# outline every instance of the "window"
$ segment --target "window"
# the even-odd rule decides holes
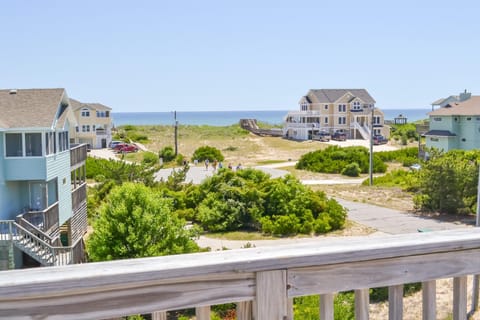
[[[302,102],[301,107],[301,111],[306,111],[308,110],[308,106],[307,102]]]
[[[374,116],[373,120],[373,124],[381,124],[380,121],[380,116]]]
[[[339,117],[338,120],[338,124],[346,124],[346,117]]]
[[[26,156],[29,157],[38,156],[42,156],[42,144],[41,133],[25,133],[25,140]]]
[[[46,134],[45,132],[46,150],[46,155],[52,154],[56,153],[56,137],[55,132],[47,132]]]
[[[338,107],[338,111],[341,112],[346,112],[346,105],[344,104],[339,104]]]
[[[471,117],[467,117],[466,120],[469,121],[471,120]]]
[[[373,132],[374,132],[374,136],[377,135],[381,135],[381,130],[379,129],[374,129]]]
[[[5,133],[6,147],[6,157],[21,157],[23,156],[22,135],[21,133],[7,133],[6,135]]]
[[[432,138],[434,137],[430,138],[430,140],[436,142],[440,140],[437,138]]]
[[[90,117],[90,110],[87,108],[83,108],[81,111],[81,116],[84,117]]]
[[[328,104],[325,104],[324,107],[325,110],[328,110]]]
[[[77,125],[75,128],[76,132],[79,132],[79,127]]]
[[[82,125],[82,132],[90,132],[90,125]]]
[[[355,101],[353,104],[353,110],[361,110],[361,105],[359,101]]]
[[[68,140],[69,142],[68,136],[68,132],[59,132],[59,152],[61,152],[67,150],[68,150]]]
[[[436,117],[432,119],[435,121],[442,121],[442,118],[440,117]]]
[[[328,117],[325,117],[324,119],[324,123],[327,124],[328,124]]]

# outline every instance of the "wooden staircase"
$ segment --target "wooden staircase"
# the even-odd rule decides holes
[[[50,243],[48,236],[42,233],[37,229],[39,232],[33,232],[28,230],[13,220],[2,220],[0,223],[0,240],[4,240],[11,241],[13,245],[24,252],[44,266],[57,266],[71,264],[73,263],[72,255],[73,257],[72,247],[67,247],[55,246]]]

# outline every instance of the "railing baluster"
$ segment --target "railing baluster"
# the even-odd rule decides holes
[[[152,315],[151,319],[154,320],[167,320],[167,312],[163,311],[155,311],[157,312],[153,312]]]
[[[422,301],[423,309],[422,307],[423,320],[436,320],[436,283],[435,279],[430,281],[422,282]]]
[[[403,285],[396,285],[392,286],[389,286],[388,290],[389,306],[389,320],[402,320],[403,318]]]
[[[453,280],[453,320],[463,320],[467,319],[467,276],[463,276],[461,277],[455,277]]]
[[[319,309],[320,315],[320,320],[333,320],[334,318],[334,296],[331,292],[330,294],[324,294],[320,295],[320,311]]]
[[[196,319],[199,320],[210,320],[210,306],[201,306],[203,307],[198,307],[195,309]]]
[[[238,302],[236,306],[236,310],[237,320],[251,320],[252,318],[252,301],[241,301],[243,302]]]
[[[358,320],[368,320],[369,318],[369,289],[367,288],[365,289],[359,289],[355,290],[355,319]]]

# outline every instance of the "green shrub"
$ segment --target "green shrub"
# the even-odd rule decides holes
[[[155,153],[151,152],[144,152],[143,155],[142,163],[148,165],[152,165],[157,164],[159,159],[157,155]]]
[[[159,151],[159,158],[162,158],[164,162],[170,162],[175,159],[175,154],[174,150],[172,146],[167,146],[165,147]]]
[[[360,174],[360,169],[358,163],[354,162],[345,166],[345,167],[340,174],[352,177],[358,177]]]
[[[180,154],[178,154],[175,159],[175,163],[179,166],[185,165],[184,161],[186,161],[184,155]]]
[[[194,152],[191,159],[195,159],[199,161],[203,161],[208,159],[211,163],[215,160],[219,161],[223,161],[224,157],[221,152],[217,148],[209,146],[204,146],[197,148]]]

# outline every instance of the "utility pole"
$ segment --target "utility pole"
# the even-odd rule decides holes
[[[178,154],[178,122],[176,116],[176,111],[174,111],[174,131],[175,149],[175,156],[179,155]]]
[[[369,163],[369,186],[373,186],[373,130],[374,110],[374,105],[372,105],[370,106],[371,110],[371,114],[370,131],[370,144]]]

